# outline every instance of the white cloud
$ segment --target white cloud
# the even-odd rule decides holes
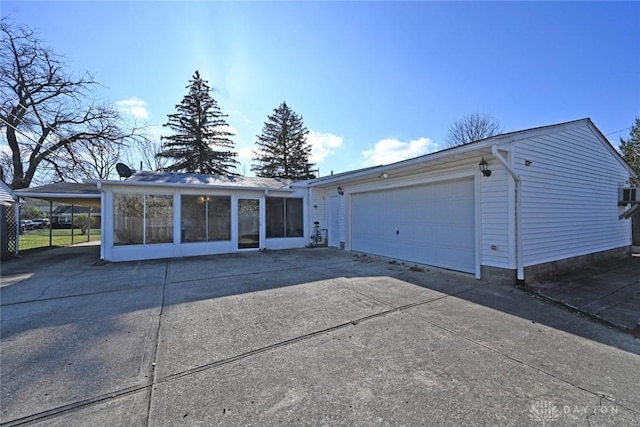
[[[122,100],[116,102],[116,105],[121,112],[126,113],[131,115],[137,119],[147,119],[149,116],[148,112],[146,108],[147,102],[135,97],[131,97],[126,99]]]
[[[239,134],[238,130],[233,127],[229,125],[221,125],[223,126],[218,126],[215,128],[217,131],[221,131],[228,132],[233,135],[237,135]]]
[[[311,151],[310,162],[315,163],[321,162],[328,156],[333,154],[335,149],[341,147],[343,143],[343,138],[339,136],[329,133],[321,133],[310,130],[307,136],[307,140],[311,145],[312,149]]]
[[[420,137],[420,138],[407,142],[403,142],[397,139],[391,138],[381,140],[376,143],[373,149],[365,150],[361,152],[364,159],[364,166],[372,166],[388,164],[437,151],[440,147],[429,138]]]
[[[242,148],[237,148],[236,151],[237,152],[239,157],[250,160],[254,157],[254,149],[256,148],[250,147],[240,147]]]

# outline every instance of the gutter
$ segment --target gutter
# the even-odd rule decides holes
[[[40,198],[44,198],[45,200],[51,198],[61,198],[86,199],[97,199],[100,197],[100,193],[70,193],[52,193],[20,192],[19,190],[15,192],[19,197]]]
[[[100,260],[104,262],[105,256],[105,249],[106,227],[105,220],[101,217],[101,231],[100,254]],[[102,190],[102,182],[97,182],[97,188],[100,193],[101,211],[106,213],[105,193]]]
[[[317,187],[324,187],[330,185],[343,183],[354,179],[372,177],[385,172],[392,173],[398,169],[419,164],[423,164],[427,165],[430,161],[445,159],[453,155],[467,154],[487,148],[501,139],[503,135],[491,137],[485,141],[468,144],[452,148],[389,164],[367,168],[353,172],[348,172],[315,179],[310,181],[307,185],[312,188]]]
[[[515,249],[517,276],[517,284],[524,282],[523,252],[521,231],[522,229],[522,221],[521,217],[522,207],[522,181],[520,177],[501,154],[499,153],[497,145],[491,145],[491,151],[493,155],[507,170],[514,180],[515,184],[516,194],[515,233],[516,246]]]
[[[248,186],[226,185],[221,185],[201,183],[172,183],[153,181],[148,182],[131,180],[133,181],[101,181],[100,183],[104,186],[121,186],[119,185],[130,187],[158,187],[175,189],[177,188],[204,189],[220,191],[232,191],[239,190],[265,192],[263,191],[278,192],[293,192],[297,190],[286,187],[258,187]]]

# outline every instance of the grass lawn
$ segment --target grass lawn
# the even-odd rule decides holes
[[[19,251],[24,251],[38,248],[49,247],[49,229],[39,229],[37,230],[28,230],[19,236]],[[72,244],[71,237],[71,229],[52,229],[52,246],[68,246]],[[83,235],[79,229],[74,229],[73,243],[75,244],[89,241],[87,234]],[[91,229],[90,236],[91,241],[101,240],[100,229]]]

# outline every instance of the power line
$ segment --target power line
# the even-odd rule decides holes
[[[631,126],[628,127],[623,129],[621,129],[617,131],[605,134],[605,136],[607,136],[622,132],[623,131],[625,131],[631,129]]]
[[[4,118],[0,117],[0,121],[1,121],[6,125],[26,138],[38,145],[42,144],[41,143],[37,141],[30,136],[25,133],[14,126],[7,122]]]

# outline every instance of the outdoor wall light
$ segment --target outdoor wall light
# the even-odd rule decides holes
[[[491,174],[491,170],[488,169],[488,164],[484,158],[483,156],[482,159],[480,163],[479,164],[480,171],[482,172],[485,177],[489,177]]]
[[[340,194],[340,196],[344,195],[344,192],[341,186],[338,186],[337,191],[339,196]]]
[[[385,179],[388,178],[388,174],[386,172],[382,172],[384,173],[380,174],[379,178],[381,179]]]

